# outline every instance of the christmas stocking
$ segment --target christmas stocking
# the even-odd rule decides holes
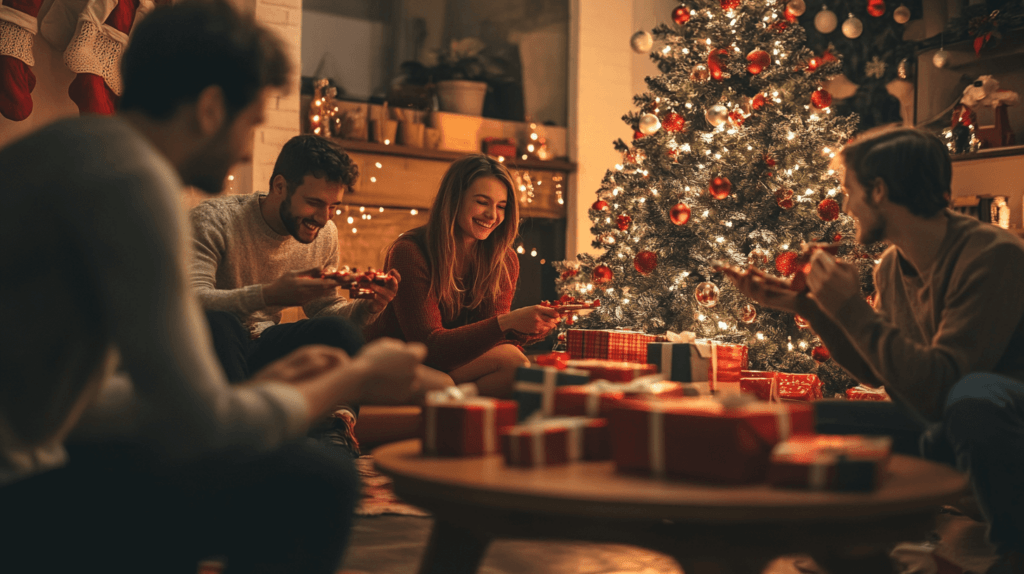
[[[0,114],[13,121],[22,121],[32,113],[33,103],[30,95],[35,86],[36,78],[30,67],[34,65],[33,49],[34,37],[38,30],[37,16],[43,0],[3,0],[0,6]]]
[[[69,69],[78,74],[69,87],[69,95],[83,113],[112,114],[122,90],[120,71],[120,59],[133,24],[154,6],[151,0],[90,0],[78,20],[76,31],[64,54],[64,60]]]

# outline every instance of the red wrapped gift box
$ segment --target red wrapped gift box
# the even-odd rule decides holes
[[[696,387],[692,384],[663,381],[650,381],[642,379],[630,384],[616,384],[604,382],[591,383],[586,385],[568,386],[557,389],[555,393],[554,406],[554,414],[564,416],[607,417],[618,402],[624,399],[662,399],[706,395],[708,390]]]
[[[880,387],[876,389],[861,385],[846,389],[845,393],[848,399],[852,400],[869,401],[891,401],[884,387]]]
[[[657,366],[649,364],[597,359],[583,359],[581,360],[568,360],[567,367],[587,371],[590,375],[590,381],[601,379],[608,381],[628,383],[640,377],[657,373]]]
[[[765,403],[728,396],[721,398],[683,399],[659,401],[622,400],[609,415],[612,450],[617,469],[621,471],[726,483],[746,483],[764,481],[771,451],[776,444],[796,434],[811,434],[814,429],[814,412],[812,406],[795,403]]]
[[[746,371],[741,372],[740,387],[742,392],[751,394],[761,400],[768,401],[776,401],[783,400],[808,402],[823,398],[823,383],[815,374],[796,374],[765,371]]]
[[[708,381],[711,390],[716,393],[727,394],[740,394],[741,390],[740,385],[741,373],[748,365],[748,348],[744,345],[727,344],[711,340],[696,340],[691,338],[687,343],[684,337],[669,332],[668,342],[657,342],[648,344],[648,361],[658,367],[660,372],[665,374],[668,379],[679,382],[691,382]]]
[[[775,446],[772,452],[768,480],[773,486],[803,488],[816,490],[870,491],[878,488],[886,470],[891,451],[892,438],[885,436],[837,435],[808,435],[794,437]]]
[[[506,428],[501,431],[502,448],[506,463],[510,466],[535,467],[562,464],[580,460],[606,460],[610,458],[609,449],[608,424],[606,420],[581,417],[566,417],[541,420]]]
[[[567,336],[567,346],[571,359],[602,359],[616,361],[623,361],[647,364],[647,343],[662,340],[662,337],[632,331],[608,330],[569,329]]]
[[[480,397],[453,397],[449,394],[434,391],[427,395],[423,412],[423,453],[428,455],[447,456],[478,456],[496,453],[500,449],[499,432],[503,428],[515,425],[517,421],[518,404],[514,401]]]

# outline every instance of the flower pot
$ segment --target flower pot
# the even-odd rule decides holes
[[[460,80],[443,80],[437,82],[437,91],[440,108],[444,111],[476,116],[482,115],[484,101],[487,89],[487,82]]]

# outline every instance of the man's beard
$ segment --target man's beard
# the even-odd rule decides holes
[[[304,220],[293,215],[291,209],[291,204],[292,198],[288,197],[281,205],[279,209],[279,215],[283,224],[291,236],[301,243],[308,244],[313,242],[318,237],[319,231],[314,235],[313,239],[305,240],[300,237],[299,230],[304,221],[323,229],[313,220],[309,219]]]
[[[873,222],[870,227],[865,227],[863,221],[859,221],[858,224],[860,227],[860,243],[864,245],[870,245],[881,241],[884,239],[886,224],[885,215],[878,209],[871,207],[873,214],[872,218]]]

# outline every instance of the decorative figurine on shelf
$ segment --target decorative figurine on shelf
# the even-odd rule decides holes
[[[1007,113],[1007,107],[1015,105],[1019,102],[1019,95],[1015,92],[999,88],[999,82],[990,75],[979,76],[976,81],[966,87],[960,100],[960,104],[970,109],[970,116],[971,122],[974,126],[975,134],[981,142],[981,147],[1001,147],[1015,144],[1015,136],[1010,126]],[[981,108],[992,108],[993,123],[989,125],[982,125],[978,122],[977,115]],[[958,112],[959,105],[954,110],[955,116]],[[959,114],[964,114],[961,108]]]
[[[327,101],[326,90],[329,84],[329,80],[325,78],[320,78],[314,81],[314,96],[310,106],[308,117],[310,129],[311,133],[327,137],[331,137],[331,127],[329,111],[333,111],[328,108],[326,103]]]

